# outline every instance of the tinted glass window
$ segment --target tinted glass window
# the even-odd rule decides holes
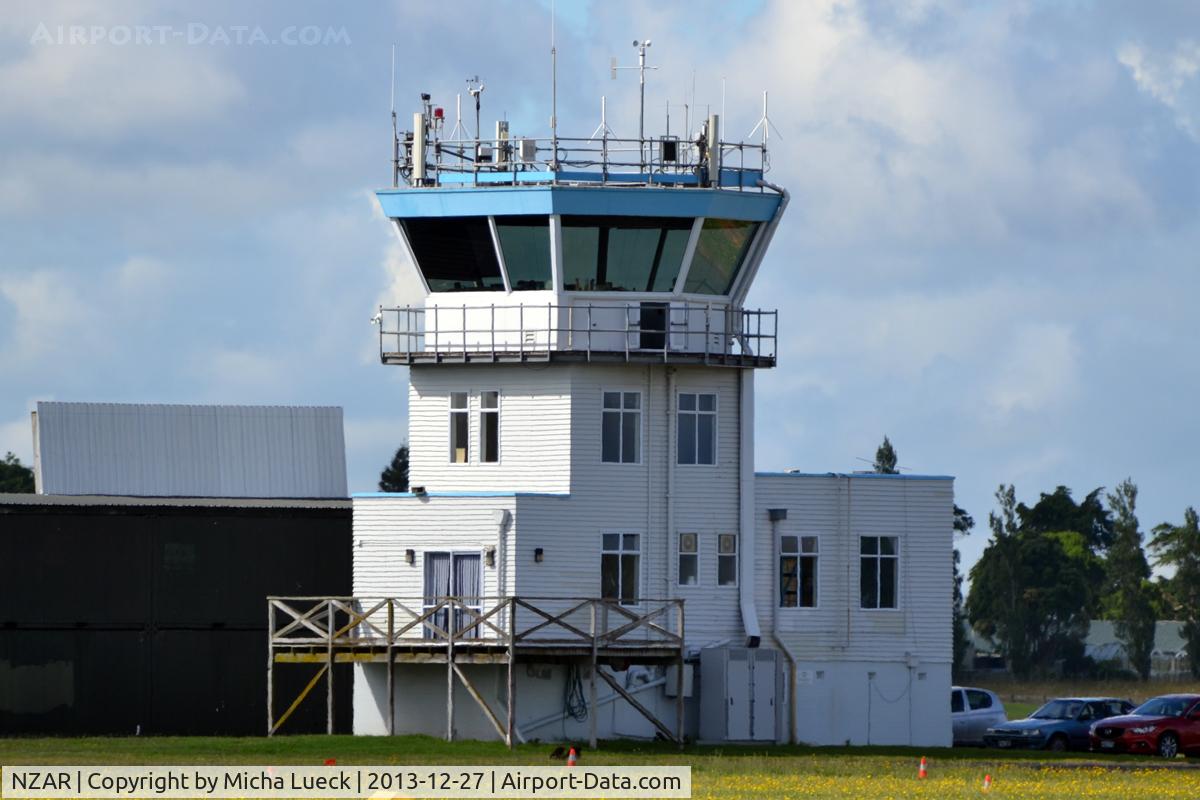
[[[728,294],[759,224],[755,222],[734,220],[705,219],[684,289],[686,292],[719,295]]]
[[[543,216],[496,216],[495,223],[510,284],[513,290],[540,290],[552,288],[549,228],[548,218]]]
[[[418,265],[432,292],[477,291],[504,291],[504,285],[489,226],[486,217],[451,217],[447,218],[414,218],[401,221]]]
[[[649,218],[564,216],[562,220],[563,262],[563,279],[565,289],[579,291],[672,291],[678,276],[692,225],[691,218]]]
[[[951,712],[962,712],[964,709],[963,699],[960,691],[954,690],[951,695]]]
[[[978,710],[992,707],[992,698],[988,693],[981,691],[968,689],[966,691],[968,703],[972,710]]]

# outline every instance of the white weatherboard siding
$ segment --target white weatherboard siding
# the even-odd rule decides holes
[[[759,510],[759,569],[766,579],[759,583],[757,600],[765,628],[773,623],[763,612],[772,609],[777,613],[775,624],[785,642],[806,655],[866,660],[903,659],[906,653],[917,653],[924,663],[951,663],[952,530],[953,486],[950,480],[924,480],[902,477],[861,476],[758,476],[756,483]],[[765,510],[769,508],[788,508],[788,519],[777,523],[778,535],[816,535],[820,537],[818,608],[778,608],[778,582],[774,560],[775,544]],[[859,584],[859,536],[897,536],[900,544],[898,609],[861,610]]]
[[[487,548],[502,546],[496,511],[507,510],[511,515],[515,509],[515,498],[511,496],[479,497],[440,497],[418,498],[401,495],[358,496],[353,499],[353,583],[355,596],[420,598],[423,594],[424,551],[484,553]],[[483,594],[490,597],[498,596],[503,582],[500,573],[503,561],[498,551],[495,567],[482,566]],[[405,549],[414,549],[416,558],[412,566],[405,562]]]
[[[906,744],[940,746],[950,744],[949,696],[951,659],[952,533],[953,485],[949,479],[859,475],[759,475],[756,480],[758,516],[757,602],[764,631],[773,629],[798,659],[798,737],[803,741],[818,744]],[[782,535],[820,536],[820,543],[817,608],[779,608],[776,537]],[[861,610],[859,578],[859,536],[897,536],[900,542],[898,609]],[[771,527],[766,510],[787,508],[788,518]]]
[[[544,365],[485,365],[441,366],[415,366],[410,369],[409,414],[410,486],[423,486],[430,491],[508,491],[561,493],[570,490],[570,384],[567,371],[560,368],[549,369]],[[480,393],[484,391],[500,391],[500,460],[496,463],[480,463]],[[450,462],[450,393],[468,391],[470,413],[469,462],[461,465]]]
[[[697,646],[742,635],[736,586],[717,587],[717,533],[738,533],[738,370],[692,367],[582,365],[572,368],[571,489],[569,530],[558,532],[560,549],[565,548],[583,561],[573,572],[594,564],[590,577],[579,576],[599,590],[600,537],[603,532],[642,533],[642,596],[655,599],[682,598],[686,600],[686,632],[689,645]],[[675,465],[676,397],[679,391],[718,394],[717,465]],[[614,464],[601,461],[602,392],[606,391],[641,391],[642,395],[642,448],[640,464]],[[677,586],[677,533],[683,531],[699,534],[700,585],[694,587]],[[668,468],[673,472],[673,490],[668,501]],[[667,531],[669,501],[674,530]],[[520,566],[517,579],[525,577]]]

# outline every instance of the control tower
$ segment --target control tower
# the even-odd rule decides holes
[[[695,137],[615,138],[604,128],[591,138],[523,138],[499,121],[490,139],[445,135],[443,112],[425,95],[408,131],[394,136],[392,186],[376,193],[422,295],[376,316],[381,360],[408,368],[410,492],[354,495],[354,598],[273,598],[270,663],[355,664],[355,731],[506,739],[655,737],[677,740],[859,742],[858,716],[812,723],[820,703],[856,709],[869,679],[892,695],[917,686],[919,707],[943,709],[949,686],[948,641],[952,490],[946,479],[880,481],[844,475],[759,474],[754,472],[754,372],[776,365],[777,312],[743,305],[788,203],[787,192],[765,180],[766,145],[722,141],[719,116],[707,117]],[[869,731],[908,731],[904,743],[949,742],[949,712],[914,727],[891,703],[865,709]],[[898,523],[920,567],[911,571],[931,606],[914,624],[900,606],[910,573],[900,568]],[[929,681],[913,642],[938,642]],[[876,632],[858,648],[850,633],[861,622]]]

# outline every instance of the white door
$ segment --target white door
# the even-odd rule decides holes
[[[729,648],[726,675],[727,719],[727,729],[726,738],[730,740],[751,740],[751,726],[750,687],[751,683],[749,653],[746,648]]]
[[[776,737],[776,711],[775,707],[776,669],[775,651],[757,649],[752,650],[754,661],[752,674],[753,682],[753,725],[752,738],[756,740],[773,741]]]

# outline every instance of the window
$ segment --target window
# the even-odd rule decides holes
[[[992,707],[993,703],[991,695],[984,691],[973,689],[966,689],[967,700],[970,710],[980,710]]]
[[[679,393],[678,398],[677,433],[677,463],[681,465],[712,465],[716,463],[716,405],[717,399],[715,394]]]
[[[565,289],[576,291],[637,291],[672,292],[679,274],[693,223],[691,218],[618,217],[606,216],[564,216],[562,220],[563,278]]]
[[[898,537],[865,536],[860,538],[860,579],[861,609],[897,609]]]
[[[482,391],[480,395],[479,431],[480,443],[480,463],[495,463],[499,461],[499,391]]]
[[[469,417],[468,402],[469,394],[465,392],[451,392],[450,397],[449,427],[450,431],[450,463],[467,463],[469,450]]]
[[[780,584],[780,607],[793,607],[812,608],[817,606],[817,566],[819,551],[819,541],[817,536],[781,536],[780,544],[779,578]]]
[[[952,713],[964,712],[964,704],[961,690],[953,690],[951,696],[951,709]]]
[[[552,287],[549,226],[549,219],[545,216],[496,216],[494,220],[511,288],[516,291],[529,290],[544,290]]]
[[[706,218],[703,224],[693,259],[684,287],[684,292],[719,295],[728,294],[738,273],[758,226],[757,222]]]
[[[602,430],[602,461],[606,463],[638,463],[640,459],[641,410],[640,409],[640,392],[616,392],[604,391],[603,395]]]
[[[678,586],[698,586],[698,550],[696,533],[680,533],[678,537]]]
[[[622,605],[636,604],[640,582],[640,534],[621,533],[623,534],[602,534],[601,593],[602,598],[619,600]]]
[[[718,535],[718,586],[736,586],[738,582],[738,561],[737,538],[735,534],[722,533]]]
[[[402,225],[418,266],[432,292],[478,291],[501,291],[505,288],[487,217],[431,217],[402,219]]]

